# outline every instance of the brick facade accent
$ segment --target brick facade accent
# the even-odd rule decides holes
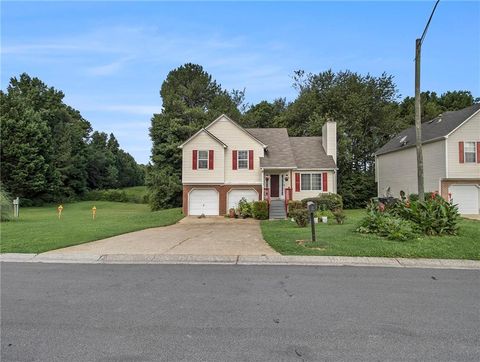
[[[183,185],[183,213],[188,216],[188,198],[189,192],[193,189],[216,189],[219,194],[219,215],[225,215],[227,212],[227,196],[228,192],[232,189],[255,189],[259,196],[259,200],[263,199],[262,198],[262,185]]]
[[[480,179],[445,179],[441,180],[441,188],[440,193],[442,197],[446,200],[449,200],[448,190],[451,185],[468,184],[470,185],[475,184],[480,184]]]

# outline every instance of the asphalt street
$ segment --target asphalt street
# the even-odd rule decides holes
[[[480,271],[357,267],[244,266],[236,265],[98,265],[76,264],[1,263],[1,361],[329,361],[402,361],[411,360],[434,361],[480,361]]]

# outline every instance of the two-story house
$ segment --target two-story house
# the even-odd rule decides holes
[[[335,122],[327,122],[323,128],[321,137],[289,137],[286,128],[243,128],[224,114],[200,130],[178,147],[182,148],[182,158],[183,210],[186,215],[225,215],[230,208],[235,208],[241,198],[251,201],[264,199],[269,201],[271,206],[282,206],[283,211],[289,200],[300,200],[307,197],[317,196],[321,193],[336,193],[336,154],[337,150]],[[285,211],[275,216],[285,217]]]
[[[424,169],[424,183],[426,192],[439,191],[444,199],[451,200],[459,206],[459,212],[463,214],[479,214],[480,196],[480,104],[476,104],[458,111],[446,112],[433,119],[422,124],[422,137]],[[395,137],[376,152],[376,179],[378,187],[378,196],[384,196],[388,192],[398,198],[401,190],[408,194],[418,192],[417,181],[416,145],[415,128],[411,127],[405,130]]]

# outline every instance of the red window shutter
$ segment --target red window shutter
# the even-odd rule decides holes
[[[209,170],[213,170],[214,168],[214,150],[209,150],[209,167],[208,165]]]
[[[249,170],[253,170],[254,166],[254,162],[253,158],[254,152],[253,150],[249,150]]]
[[[328,179],[327,172],[323,172],[322,177],[322,191],[327,192],[328,190],[328,181],[327,183]]]
[[[464,163],[464,142],[460,141],[459,144],[459,163]]]
[[[233,170],[237,170],[237,150],[233,150],[232,153],[232,168]]]
[[[476,159],[477,163],[480,163],[480,142],[477,142],[476,155]]]
[[[192,158],[192,168],[193,170],[197,170],[197,156],[198,152],[197,150],[193,150],[192,153],[193,153]]]
[[[296,192],[300,192],[300,173],[295,173],[295,190]]]

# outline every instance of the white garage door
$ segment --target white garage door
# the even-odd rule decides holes
[[[257,191],[256,191],[252,189],[232,189],[228,194],[228,206],[227,211],[231,208],[237,209],[238,203],[242,198],[245,198],[248,202],[257,201],[258,201],[259,197]]]
[[[189,215],[219,215],[219,196],[218,192],[214,189],[195,189],[190,192],[189,197]]]
[[[453,203],[458,205],[459,213],[462,214],[479,214],[479,190],[478,186],[472,185],[451,185],[449,189]]]

